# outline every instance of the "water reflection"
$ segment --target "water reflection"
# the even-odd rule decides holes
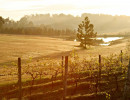
[[[95,38],[101,40],[102,39],[105,43],[108,42],[120,39],[124,38],[122,37],[109,37],[103,38],[105,37],[98,37],[100,38]]]
[[[105,43],[99,45],[107,46],[110,45],[110,42],[113,41],[120,39],[123,39],[123,37],[104,37],[106,38],[102,37],[95,38],[98,40],[103,40],[104,42]],[[75,38],[74,42],[78,41],[76,40]]]
[[[105,37],[100,37],[96,39],[101,40],[101,38],[104,42],[104,44],[99,44],[105,46],[111,45],[110,44],[110,42],[113,41],[121,39],[123,39],[123,37],[109,37],[103,38]]]

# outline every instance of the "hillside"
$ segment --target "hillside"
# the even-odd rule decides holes
[[[48,14],[44,14],[28,15],[23,17],[25,17],[30,21],[31,21],[36,25],[40,25],[42,24],[50,26],[56,29],[73,29],[71,30],[76,29],[77,31],[78,24],[82,23],[81,22],[84,18],[84,17],[88,16],[90,20],[91,23],[94,24],[95,31],[97,31],[99,33],[103,33],[120,32],[129,32],[130,30],[129,28],[130,24],[130,16],[126,16],[124,15],[120,16],[116,16],[100,14],[93,14],[85,13],[80,16],[82,17],[77,16],[75,17],[71,15],[60,14],[58,15],[56,14],[52,15]]]

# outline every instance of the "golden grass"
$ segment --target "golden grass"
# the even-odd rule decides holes
[[[110,46],[91,46],[91,47],[87,49],[83,49],[78,47],[75,47],[79,45],[79,42],[67,41],[61,39],[46,37],[35,36],[21,35],[0,35],[0,55],[1,53],[0,62],[1,63],[6,65],[6,62],[9,62],[16,61],[18,57],[20,57],[25,60],[27,60],[31,57],[32,58],[36,58],[36,61],[35,59],[31,62],[34,66],[38,59],[39,61],[40,59],[39,63],[43,63],[44,60],[40,58],[50,57],[49,58],[61,60],[61,56],[69,55],[70,52],[74,49],[76,50],[80,58],[84,58],[88,59],[93,58],[97,58],[100,53],[103,56],[108,56],[111,54],[116,54],[120,53],[120,50],[123,50],[123,52],[125,51],[127,42],[127,39],[123,39],[121,43]],[[17,72],[17,67],[15,64],[15,67],[5,66],[7,67],[0,67],[0,74],[4,74],[14,72],[12,71]],[[9,81],[13,81],[17,80],[17,75],[15,76],[7,75],[9,76],[4,76],[0,77],[0,83],[8,83]],[[23,80],[27,79],[28,76],[23,76],[22,78]],[[22,67],[25,66],[27,65],[25,64],[24,66],[22,62]]]
[[[1,34],[0,37],[0,55],[1,53],[0,59],[0,63],[3,63],[12,61],[17,60],[18,57],[20,57],[23,59],[36,58],[44,57],[57,58],[62,56],[63,55],[67,55],[71,52],[68,52],[73,50],[73,49],[77,50],[78,53],[80,57],[85,57],[87,58],[92,57],[96,57],[100,54],[104,56],[107,56],[111,54],[115,54],[120,52],[120,50],[124,50],[126,49],[127,39],[122,40],[122,43],[110,46],[91,46],[88,50],[76,47],[77,46],[79,45],[79,42],[67,41],[66,41],[62,39],[53,38],[47,37],[36,36],[20,35],[5,35]]]
[[[30,57],[34,58],[37,57],[45,56],[57,53],[68,51],[72,50],[74,47],[74,45],[76,45],[80,44],[72,41],[65,41],[61,39],[45,37],[35,36],[30,36],[24,35],[26,36],[22,35],[23,36],[19,35],[0,35],[0,55],[1,53],[0,59],[0,63],[3,63],[15,60],[17,60],[18,57],[21,57],[23,59],[28,59]]]

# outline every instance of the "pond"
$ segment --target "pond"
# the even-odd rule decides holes
[[[101,40],[101,39],[105,42],[103,44],[99,44],[101,45],[108,46],[109,45],[111,41],[120,40],[118,39],[123,39],[123,37],[104,37],[106,38],[102,37],[99,37],[95,39]]]
[[[98,37],[95,39],[99,40],[103,40],[105,42],[103,44],[99,44],[101,45],[108,46],[109,45],[111,41],[120,40],[118,39],[123,39],[123,37]],[[74,41],[76,42],[78,40],[75,39]]]

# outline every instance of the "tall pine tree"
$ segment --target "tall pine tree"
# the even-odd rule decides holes
[[[81,42],[80,45],[81,46],[85,48],[86,48],[86,45],[92,45],[94,41],[93,42],[93,38],[95,38],[97,34],[96,32],[95,34],[93,27],[94,29],[94,25],[92,24],[90,24],[90,22],[88,18],[89,17],[85,17],[84,21],[82,21],[82,23],[78,25],[78,30],[77,37],[80,42]]]

